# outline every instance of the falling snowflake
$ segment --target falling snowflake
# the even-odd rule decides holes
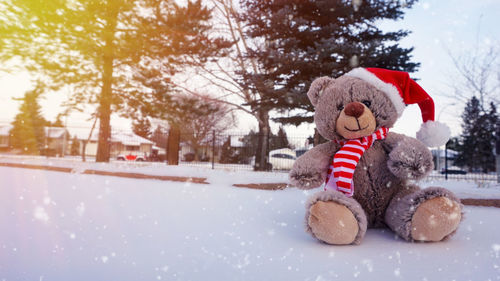
[[[394,274],[396,277],[400,277],[401,274],[400,269],[401,268],[397,268],[394,270]]]
[[[49,218],[49,217],[44,208],[42,207],[36,207],[34,211],[34,218],[43,222],[48,222]]]
[[[76,208],[76,212],[78,216],[82,217],[84,215],[86,207],[85,209],[85,203],[81,202],[80,203]]]
[[[353,0],[352,3],[352,4],[354,11],[356,11],[357,12],[362,3],[362,0]]]

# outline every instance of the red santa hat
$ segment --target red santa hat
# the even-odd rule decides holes
[[[417,138],[429,147],[440,146],[445,144],[448,140],[451,133],[449,127],[442,123],[435,121],[435,112],[434,103],[431,97],[413,80],[409,76],[407,72],[398,71],[376,68],[355,68],[345,75],[358,78],[367,82],[386,94],[396,109],[399,116],[401,116],[406,106],[410,104],[416,104],[420,107],[423,123],[420,129],[417,133]]]

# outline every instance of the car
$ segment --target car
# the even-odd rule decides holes
[[[271,166],[270,167],[271,169],[280,170],[290,170],[292,167],[296,159],[296,154],[294,150],[287,148],[281,148],[283,149],[279,149],[270,151],[269,156],[269,162]]]
[[[457,167],[450,167],[448,168],[442,168],[440,172],[442,174],[459,174],[464,175],[468,173],[466,171],[461,169]]]
[[[130,153],[128,154],[121,154],[117,156],[117,160],[122,161],[135,161],[140,162],[145,161],[145,158],[143,156]]]

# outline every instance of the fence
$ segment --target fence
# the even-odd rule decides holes
[[[191,134],[181,133],[179,139],[179,146],[178,153],[179,165],[201,167],[216,169],[247,170],[255,170],[258,165],[256,155],[259,150],[258,143],[264,137],[255,133],[224,133],[213,131],[208,131],[204,133]],[[158,129],[144,138],[129,131],[113,130],[109,143],[110,161],[138,162],[166,162],[169,140],[169,135],[167,130]],[[90,129],[81,128],[53,129],[46,129],[47,134],[43,142],[43,149],[38,153],[51,157],[81,157],[84,152],[87,160],[92,161],[97,153],[97,132],[89,136]],[[282,172],[288,172],[292,167],[295,160],[313,146],[313,137],[305,135],[297,136],[279,136],[272,134],[267,138],[266,166],[259,170]],[[447,166],[454,169],[435,170],[429,175],[429,179],[443,180],[448,179],[487,182],[494,182],[498,180],[496,173],[472,173],[453,166],[453,153],[448,153],[446,160]],[[23,150],[14,148],[4,137],[0,144],[0,152],[6,154],[21,154]],[[443,167],[442,160],[439,156],[440,151],[433,151],[435,167]]]

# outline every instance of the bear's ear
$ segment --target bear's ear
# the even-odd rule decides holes
[[[307,95],[312,105],[313,105],[315,108],[318,101],[324,90],[327,86],[330,83],[334,81],[334,79],[324,76],[326,77],[321,77],[314,80],[311,85],[308,92],[307,91]]]

